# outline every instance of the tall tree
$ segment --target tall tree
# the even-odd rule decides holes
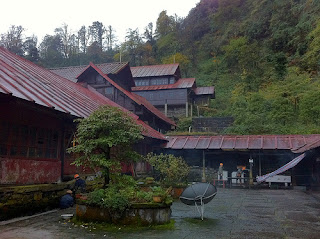
[[[80,48],[81,51],[85,54],[87,53],[87,49],[89,44],[90,36],[90,31],[86,26],[82,26],[78,32],[78,37]]]
[[[40,57],[39,54],[39,52],[37,46],[37,37],[34,35],[30,37],[27,37],[23,44],[23,49],[25,53],[25,58],[33,62],[38,62]]]
[[[64,51],[63,53],[64,48],[62,40],[60,36],[61,35],[56,35],[52,36],[50,35],[46,35],[43,40],[40,44],[40,54],[42,61],[43,64],[47,67],[54,67],[63,66],[64,62]]]
[[[113,49],[114,44],[116,40],[115,32],[114,28],[110,25],[109,25],[106,30],[105,33],[106,31],[106,40],[107,50],[109,51]]]
[[[138,29],[132,30],[133,29],[128,29],[125,42],[122,44],[122,48],[123,52],[122,53],[122,57],[128,61],[130,61],[130,66],[135,66],[140,65],[141,61],[141,58],[143,54],[142,47],[143,49],[143,42]]]
[[[5,48],[18,55],[22,56],[24,55],[23,44],[23,33],[25,29],[20,25],[18,26],[12,25],[7,32],[8,33],[2,34],[1,33],[0,45],[4,46]]]
[[[175,22],[174,17],[170,16],[167,15],[167,10],[166,12],[165,10],[160,13],[158,18],[156,22],[156,35],[158,38],[163,37],[174,31]]]
[[[154,36],[155,35],[153,27],[153,23],[151,21],[146,28],[145,26],[145,28],[144,37],[146,41],[150,43],[152,45],[153,45],[155,41]]]
[[[92,39],[92,43],[94,42],[98,43],[96,45],[100,47],[102,52],[103,47],[103,43],[104,35],[106,30],[103,24],[104,23],[98,22],[100,21],[96,21],[92,23],[93,24],[89,27],[90,29],[90,31]]]
[[[63,52],[64,58],[68,59],[69,58],[71,54],[75,52],[77,48],[77,43],[76,43],[74,34],[72,34],[67,24],[63,23],[62,27],[58,28],[55,29],[55,33],[59,36],[62,42],[63,48]]]

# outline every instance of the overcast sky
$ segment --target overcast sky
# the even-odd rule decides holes
[[[106,26],[111,25],[116,31],[116,35],[119,41],[123,42],[127,29],[134,29],[138,28],[141,35],[144,31],[144,28],[151,22],[155,23],[161,11],[166,10],[168,15],[172,15],[176,14],[180,17],[186,17],[190,10],[195,7],[201,0],[85,0],[27,0],[1,0],[0,3],[1,12],[0,17],[0,34],[6,33],[11,25],[20,25],[26,29],[25,34],[27,36],[34,34],[38,37],[38,42],[41,42],[45,34],[54,35],[54,28],[61,27],[63,23],[66,23],[72,31],[78,31],[82,25],[89,26],[95,21],[100,21]]]

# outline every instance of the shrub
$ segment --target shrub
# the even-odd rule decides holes
[[[189,173],[190,169],[186,162],[181,158],[183,157],[175,157],[174,155],[168,154],[162,154],[156,155],[152,153],[149,153],[145,158],[146,161],[151,165],[158,171],[160,172],[161,176],[163,182],[170,183],[177,183],[185,181]]]
[[[137,185],[135,180],[131,176],[123,175],[118,175],[118,176],[111,178],[111,182],[107,189],[98,189],[88,194],[88,198],[86,203],[90,205],[108,209],[112,212],[123,212],[124,210],[132,205],[132,203],[153,203],[153,196],[154,192],[152,190],[149,192],[142,191]],[[160,188],[161,194],[166,203],[171,203],[169,194],[165,192],[165,190]]]

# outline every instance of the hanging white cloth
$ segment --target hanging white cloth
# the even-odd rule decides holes
[[[257,182],[260,183],[264,181],[268,178],[279,174],[295,166],[304,158],[306,154],[304,153],[295,158],[291,161],[278,169],[273,172],[270,173],[262,176],[257,176],[256,179]]]

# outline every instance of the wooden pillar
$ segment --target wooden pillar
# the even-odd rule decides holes
[[[186,117],[188,117],[188,101],[186,101]]]
[[[291,182],[292,186],[297,186],[297,182],[295,172],[295,167],[292,167],[291,170]],[[294,159],[294,157],[292,154],[290,161]]]
[[[205,151],[203,150],[202,162],[203,166],[202,175],[202,182],[206,182],[205,167]]]
[[[261,152],[259,152],[259,176],[263,175],[262,174],[261,169]]]
[[[251,153],[250,155],[249,164],[250,164],[249,179],[249,188],[250,188],[252,184],[253,186],[253,176],[252,172],[253,160]]]
[[[191,107],[190,111],[190,115],[192,118],[193,114],[193,104],[191,104],[190,107]]]
[[[60,177],[61,179],[59,180],[63,181],[64,177],[64,173],[65,157],[66,151],[65,144],[66,130],[66,126],[63,125],[62,128],[62,130],[60,142],[60,152],[61,168],[61,173]]]
[[[166,116],[167,116],[167,112],[168,108],[166,107],[168,107],[167,102],[166,100],[164,107],[165,115]]]

